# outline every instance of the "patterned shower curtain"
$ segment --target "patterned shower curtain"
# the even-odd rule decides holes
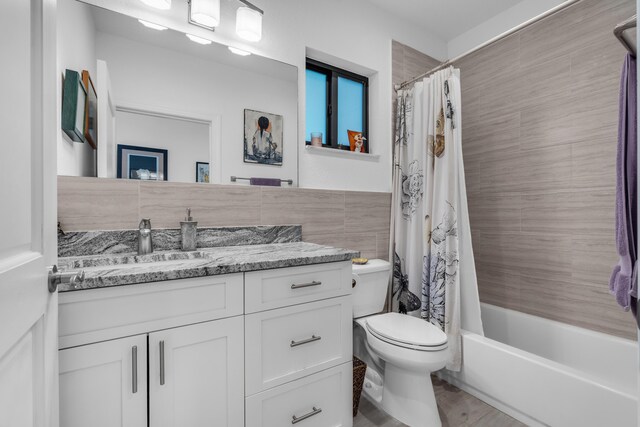
[[[413,88],[399,92],[397,101],[396,138],[394,145],[392,240],[394,265],[392,295],[392,309],[397,312],[420,317],[442,329],[447,334],[451,358],[446,368],[457,371],[461,368],[460,334],[461,322],[460,304],[461,264],[465,269],[465,285],[474,291],[470,295],[477,300],[477,286],[474,261],[471,246],[461,148],[460,85],[459,72],[450,67],[416,83]],[[479,322],[479,301],[477,301],[477,322]],[[460,240],[465,239],[463,249]]]

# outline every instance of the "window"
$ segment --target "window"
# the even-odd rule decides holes
[[[368,137],[368,78],[307,58],[306,67],[306,143],[311,145],[312,133],[322,133],[322,141],[324,147],[350,150],[350,145],[348,131],[361,132],[366,139],[363,146],[363,152],[369,152]]]

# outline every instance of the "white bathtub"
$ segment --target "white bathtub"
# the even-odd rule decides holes
[[[463,331],[463,370],[459,373],[441,371],[441,377],[490,404],[531,426],[578,427],[622,427],[638,425],[638,359],[636,342],[482,303],[482,316],[486,337]]]

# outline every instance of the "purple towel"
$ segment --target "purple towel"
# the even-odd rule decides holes
[[[281,180],[279,179],[267,178],[257,178],[253,177],[251,178],[250,179],[250,185],[267,186],[276,186],[280,187],[281,185]]]
[[[617,250],[620,258],[612,273],[610,280],[610,291],[616,297],[617,303],[626,310],[632,307],[635,315],[637,298],[637,280],[636,268],[637,256],[636,251],[637,211],[637,94],[636,59],[627,53],[622,71],[620,90],[617,159],[616,196],[616,236]]]

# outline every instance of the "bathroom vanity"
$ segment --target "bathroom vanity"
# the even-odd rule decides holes
[[[204,248],[190,253],[160,252],[140,257],[129,254],[110,254],[61,258],[59,262],[67,268],[84,268],[85,280],[81,284],[61,286],[59,309],[60,409],[62,426],[75,426],[279,426],[304,422],[304,426],[350,426],[352,401],[352,349],[351,260],[358,252],[294,241],[284,243]]]

